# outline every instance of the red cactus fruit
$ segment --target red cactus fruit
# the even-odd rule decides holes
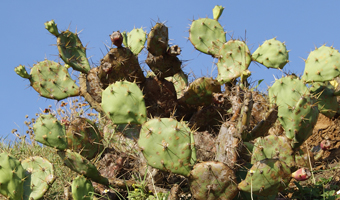
[[[113,44],[117,46],[117,47],[121,47],[122,46],[123,38],[122,34],[118,31],[114,32],[113,32],[110,37]]]
[[[311,173],[309,169],[307,168],[301,168],[299,169],[293,173],[292,174],[291,176],[298,181],[304,181],[310,178],[311,177]]]
[[[328,140],[323,140],[322,142],[321,140],[320,146],[322,150],[326,150],[330,149],[331,145],[330,141]]]

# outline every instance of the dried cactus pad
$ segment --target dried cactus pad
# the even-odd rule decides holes
[[[163,55],[166,51],[168,47],[168,39],[169,41],[168,34],[168,27],[161,23],[155,23],[157,24],[153,27],[148,35],[147,48],[150,53],[155,56],[158,56]]]
[[[10,199],[21,199],[23,194],[23,184],[25,177],[25,171],[20,162],[20,161],[15,158],[4,152],[0,154],[0,193],[6,197]]]
[[[200,163],[195,165],[193,169],[190,173],[189,179],[190,185],[190,189],[193,196],[196,200],[213,200],[217,199],[222,200],[226,200],[233,199],[238,193],[237,182],[236,177],[233,170],[225,164],[221,162],[210,161],[208,162]]]
[[[146,120],[146,109],[144,101],[143,93],[142,92],[137,85],[137,84],[126,81],[118,81],[108,87],[103,91],[102,96],[102,107],[105,112],[110,119],[116,124],[126,124],[130,123],[143,124]]]
[[[37,199],[41,199],[51,186],[55,180],[56,178],[53,165],[48,160],[38,156],[34,156],[26,159],[21,163],[26,172],[26,177],[24,183],[24,200]]]
[[[138,142],[138,144],[144,156],[147,160],[149,165],[155,168],[166,171],[170,171],[173,173],[180,174],[185,176],[189,175],[192,165],[193,161],[196,159],[195,154],[195,150],[192,145],[194,142],[191,136],[192,133],[189,127],[183,122],[179,122],[174,119],[168,118],[159,118],[157,119],[153,119],[143,124]]]

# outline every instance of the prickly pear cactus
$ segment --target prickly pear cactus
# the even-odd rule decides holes
[[[138,142],[138,144],[144,156],[147,160],[149,165],[155,168],[186,176],[188,176],[192,167],[192,165],[196,160],[196,155],[195,149],[192,148],[192,133],[189,127],[183,122],[179,122],[174,119],[168,118],[155,118],[143,124]]]
[[[84,176],[80,175],[73,179],[71,187],[72,187],[72,196],[74,200],[89,200],[93,199],[94,192],[94,188],[90,180],[86,179]]]
[[[23,186],[25,178],[25,171],[20,162],[20,161],[15,158],[4,152],[0,154],[0,193],[6,197],[13,200],[21,199],[24,191]]]
[[[21,162],[23,169],[24,167],[26,174],[25,172],[26,177],[24,183],[24,190],[23,199],[26,200],[37,199],[41,199],[44,195],[49,189],[55,180],[56,178],[53,164],[48,161],[48,160],[41,157],[36,156],[25,159],[22,163]]]
[[[213,200],[217,199],[226,200],[233,199],[238,193],[236,177],[233,170],[223,163],[214,161],[205,162],[196,164],[193,169],[190,173],[189,177],[190,187],[191,192],[193,196],[196,200]]]

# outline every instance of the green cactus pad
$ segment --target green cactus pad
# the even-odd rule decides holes
[[[193,169],[190,173],[189,179],[190,185],[190,189],[193,196],[196,200],[204,200],[227,199],[232,199],[238,194],[237,181],[233,169],[229,168],[226,164],[220,162],[211,161],[207,162],[200,163],[195,165]]]
[[[29,78],[32,77],[28,74],[25,68],[25,66],[21,65],[19,65],[19,66],[14,69],[14,70],[17,74],[23,78],[31,79]]]
[[[285,44],[273,38],[274,39],[267,40],[261,45],[260,45],[252,55],[252,59],[262,64],[268,68],[272,68],[281,69],[289,62],[288,57],[288,52],[286,48]]]
[[[295,148],[299,147],[313,132],[313,129],[317,121],[319,113],[317,106],[316,99],[308,95],[304,95],[300,97],[300,98],[294,106],[278,107],[278,119],[285,131],[285,134],[288,139],[292,139],[292,147]]]
[[[181,69],[179,72],[174,75],[170,77],[164,78],[167,80],[173,83],[177,94],[177,98],[179,99],[180,98],[184,95],[184,92],[186,88],[188,85],[188,77]]]
[[[25,177],[25,171],[20,162],[20,161],[4,152],[0,154],[0,193],[6,197],[13,200],[22,199],[23,193],[23,185]]]
[[[126,34],[122,34],[124,39],[123,38],[124,45],[130,49],[133,53],[133,54],[137,55],[141,52],[144,47],[146,40],[146,32],[141,28],[139,29],[134,29],[130,32]]]
[[[80,175],[73,179],[71,187],[72,189],[72,196],[74,200],[93,200],[94,188],[90,180],[86,179],[85,177]]]
[[[82,156],[78,153],[71,151],[73,150],[68,149],[64,151],[59,151],[57,152],[59,156],[63,159],[65,165],[71,169],[71,170],[76,172],[96,182],[100,183],[104,185],[108,185],[108,181],[109,182],[107,178],[101,176],[100,173],[94,165],[88,160]]]
[[[102,137],[96,125],[91,120],[84,118],[77,118],[73,120],[72,120],[68,126],[66,132],[67,139],[68,143],[68,148],[71,149],[76,152],[80,152],[80,154],[88,159],[92,159],[100,153],[102,152],[104,147],[102,143]]]
[[[47,146],[61,150],[63,150],[67,148],[68,147],[67,142],[65,131],[65,126],[60,123],[53,115],[49,114],[47,115],[42,115],[37,119],[35,125],[34,123],[33,128],[35,135],[35,141],[39,142]]]
[[[215,57],[219,56],[219,51],[222,46],[226,41],[226,37],[225,32],[220,24],[217,20],[206,18],[202,18],[192,22],[189,32],[189,38],[194,47],[198,50],[206,54],[207,54],[211,55]]]
[[[269,97],[270,103],[276,103],[280,110],[280,107],[285,107],[289,106],[292,107],[295,105],[302,95],[307,94],[309,94],[308,88],[306,86],[303,82],[295,76],[293,75],[289,75],[291,76],[284,77],[275,81],[275,82],[272,86],[268,91],[268,95]]]
[[[71,78],[66,68],[59,64],[53,61],[45,60],[33,65],[30,73],[31,75],[29,79],[33,88],[43,97],[53,99],[60,100],[64,99],[68,97],[77,96],[79,95],[79,88]]]
[[[303,74],[302,79],[303,80],[309,83],[310,82],[319,82],[330,81],[336,77],[340,75],[340,52],[332,47],[329,47],[324,45],[320,47],[311,52],[310,53],[306,61],[305,62],[305,69]]]
[[[46,29],[52,34],[57,37],[58,37],[60,33],[59,32],[57,26],[54,21],[55,20],[50,20],[52,21],[49,21],[45,23],[44,24]]]
[[[75,34],[72,32],[68,30],[61,32],[57,37],[57,44],[59,52],[59,54],[63,61],[69,65],[75,70],[85,73],[86,73],[90,70],[90,66],[86,56],[86,49],[82,44],[77,34]]]
[[[329,118],[331,118],[337,113],[339,109],[339,105],[337,101],[337,96],[334,95],[335,91],[335,88],[328,82],[323,83],[319,82],[315,82],[310,89],[312,94],[316,96],[318,105],[318,108],[320,112],[321,113]]]
[[[212,103],[213,101],[213,93],[217,93],[221,92],[221,86],[218,82],[211,78],[206,77],[202,77],[193,81],[189,86],[184,92],[184,94],[179,100],[180,102],[184,102],[191,105],[208,105]]]
[[[290,144],[290,143],[286,137],[273,135],[269,135],[263,138],[262,137],[255,139],[255,143],[253,148],[251,160],[251,164],[254,164],[259,161],[266,159],[278,159],[282,162],[286,163],[288,167],[291,167],[295,166],[294,156],[293,154],[293,150]]]
[[[116,124],[126,124],[130,123],[143,124],[146,120],[146,109],[144,101],[143,93],[136,84],[126,81],[119,81],[113,84],[112,84],[103,91],[102,96],[102,107],[105,112],[110,119]]]
[[[218,71],[218,75],[216,79],[218,81],[222,84],[223,84],[241,76],[244,71],[247,70],[250,64],[251,60],[250,52],[247,45],[242,41],[236,40],[231,40],[224,44],[223,45],[218,53],[219,55],[219,59],[217,65]]]
[[[273,195],[285,189],[288,185],[291,179],[291,171],[289,167],[285,163],[280,161],[276,159],[264,159],[266,160],[259,161],[254,164],[248,172],[246,177],[243,181],[238,184],[238,189],[249,193],[253,192],[255,194],[263,196]]]
[[[21,163],[26,172],[26,177],[24,183],[24,193],[23,198],[24,200],[39,199],[43,197],[44,195],[49,189],[55,180],[56,178],[53,165],[48,160],[38,156],[34,156],[26,159]]]
[[[168,47],[168,39],[169,41],[168,34],[168,27],[161,23],[155,23],[157,24],[153,27],[148,35],[147,48],[150,53],[154,56],[158,56],[163,55],[166,51]]]
[[[214,20],[218,20],[222,14],[223,12],[224,8],[225,7],[216,5],[213,9],[213,16]]]
[[[168,118],[160,118],[156,119],[153,119],[143,124],[138,142],[140,148],[149,165],[155,168],[166,171],[170,171],[173,173],[180,174],[186,176],[188,176],[192,167],[193,159],[195,159],[195,155],[193,147],[193,143],[191,135],[192,133],[189,127],[183,122],[179,122],[174,119]]]

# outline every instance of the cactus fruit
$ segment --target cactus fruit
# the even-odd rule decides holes
[[[53,99],[60,100],[64,99],[68,97],[79,96],[79,88],[71,78],[66,68],[59,64],[53,61],[46,60],[34,64],[32,69],[28,78],[31,82],[31,86],[43,97]]]
[[[123,38],[122,34],[118,31],[116,31],[112,33],[110,37],[111,40],[114,45],[118,47],[121,47],[123,42]]]
[[[226,164],[220,162],[210,161],[196,164],[193,169],[190,173],[189,179],[190,185],[190,189],[193,196],[196,200],[213,200],[218,199],[225,200],[232,199],[239,193],[237,186],[236,177],[234,173],[233,169],[229,168]]]
[[[23,185],[25,178],[25,171],[20,162],[20,161],[15,158],[4,152],[0,154],[0,193],[6,197],[12,200],[22,199],[23,194],[24,190],[23,189]]]
[[[62,125],[53,115],[49,114],[47,115],[40,115],[36,122],[33,126],[33,128],[35,135],[35,140],[47,146],[61,150],[63,150],[67,148],[68,147],[67,142],[65,130],[65,125]]]
[[[32,77],[28,74],[25,68],[25,66],[21,65],[20,65],[14,69],[17,74],[23,78],[31,79],[29,78]]]
[[[103,91],[102,96],[102,108],[110,119],[116,124],[125,124],[132,123],[143,124],[146,120],[146,109],[144,101],[143,93],[136,84],[126,81],[119,81],[113,84],[112,84]]]
[[[289,62],[288,57],[288,52],[286,48],[285,44],[273,38],[274,39],[267,40],[261,45],[260,45],[252,55],[252,59],[262,64],[268,68],[272,68],[281,69]]]
[[[23,187],[24,189],[23,199],[28,200],[35,199],[41,199],[51,186],[55,180],[56,178],[53,165],[47,160],[41,157],[36,156],[25,159],[22,163],[21,163],[26,172],[26,176]]]
[[[298,171],[293,172],[291,176],[293,176],[291,177],[298,181],[304,181],[310,178],[311,177],[311,173],[309,169],[307,168],[301,168],[297,170]]]
[[[192,133],[189,127],[183,122],[179,122],[174,119],[168,118],[155,118],[143,124],[138,142],[140,148],[149,165],[155,168],[166,171],[170,171],[173,173],[180,174],[186,176],[188,176],[192,167],[192,164],[195,160],[195,150],[192,145]]]
[[[222,14],[222,13],[224,9],[224,8],[225,7],[221,6],[216,5],[213,9],[213,16],[214,20],[217,20],[218,22],[218,20]]]
[[[169,42],[168,33],[168,27],[166,26],[162,23],[155,23],[157,24],[153,27],[148,35],[147,48],[148,51],[154,56],[159,56],[165,54],[168,48],[168,40]]]
[[[71,123],[67,126],[66,133],[68,145],[68,148],[71,149],[76,152],[80,152],[80,154],[90,160],[94,158],[96,156],[103,151],[104,147],[102,143],[102,137],[96,125],[90,120],[85,118],[81,118],[79,117],[69,122]]]
[[[241,76],[245,70],[247,70],[250,64],[251,60],[250,52],[247,45],[242,41],[236,40],[230,40],[222,46],[218,53],[218,57],[219,59],[217,65],[218,71],[218,75],[216,79],[217,80],[222,84],[223,84]]]
[[[86,56],[86,49],[82,44],[77,34],[75,34],[72,32],[68,30],[59,33],[55,24],[53,20],[45,23],[45,28],[51,33],[57,37],[57,44],[59,52],[59,54],[61,58],[66,64],[70,65],[73,69],[81,72],[86,73],[90,70],[90,66]]]
[[[291,171],[289,167],[285,163],[280,161],[276,159],[266,159],[261,161],[256,162],[249,170],[246,177],[243,181],[238,184],[238,189],[249,193],[253,193],[258,195],[265,196],[277,194],[280,191],[284,190],[288,185],[291,178]]]
[[[336,77],[340,75],[340,52],[332,47],[328,47],[324,45],[320,47],[311,52],[310,53],[306,61],[305,62],[305,69],[303,74],[302,79],[303,80],[309,83],[312,82],[319,82],[330,81],[334,79]]]
[[[80,175],[73,179],[71,187],[72,189],[72,196],[74,200],[89,200],[93,199],[94,192],[94,188],[90,180],[86,179],[84,176]]]
[[[192,23],[189,30],[189,38],[194,47],[198,50],[206,54],[213,55],[211,56],[216,57],[220,56],[219,51],[222,46],[226,41],[226,34],[223,28],[217,20],[215,20],[207,18],[202,18],[192,22]]]
[[[137,29],[135,27],[132,31],[127,33],[125,32],[122,34],[124,39],[123,40],[124,45],[128,48],[136,55],[137,55],[141,52],[144,47],[146,40],[146,32],[141,28]]]

